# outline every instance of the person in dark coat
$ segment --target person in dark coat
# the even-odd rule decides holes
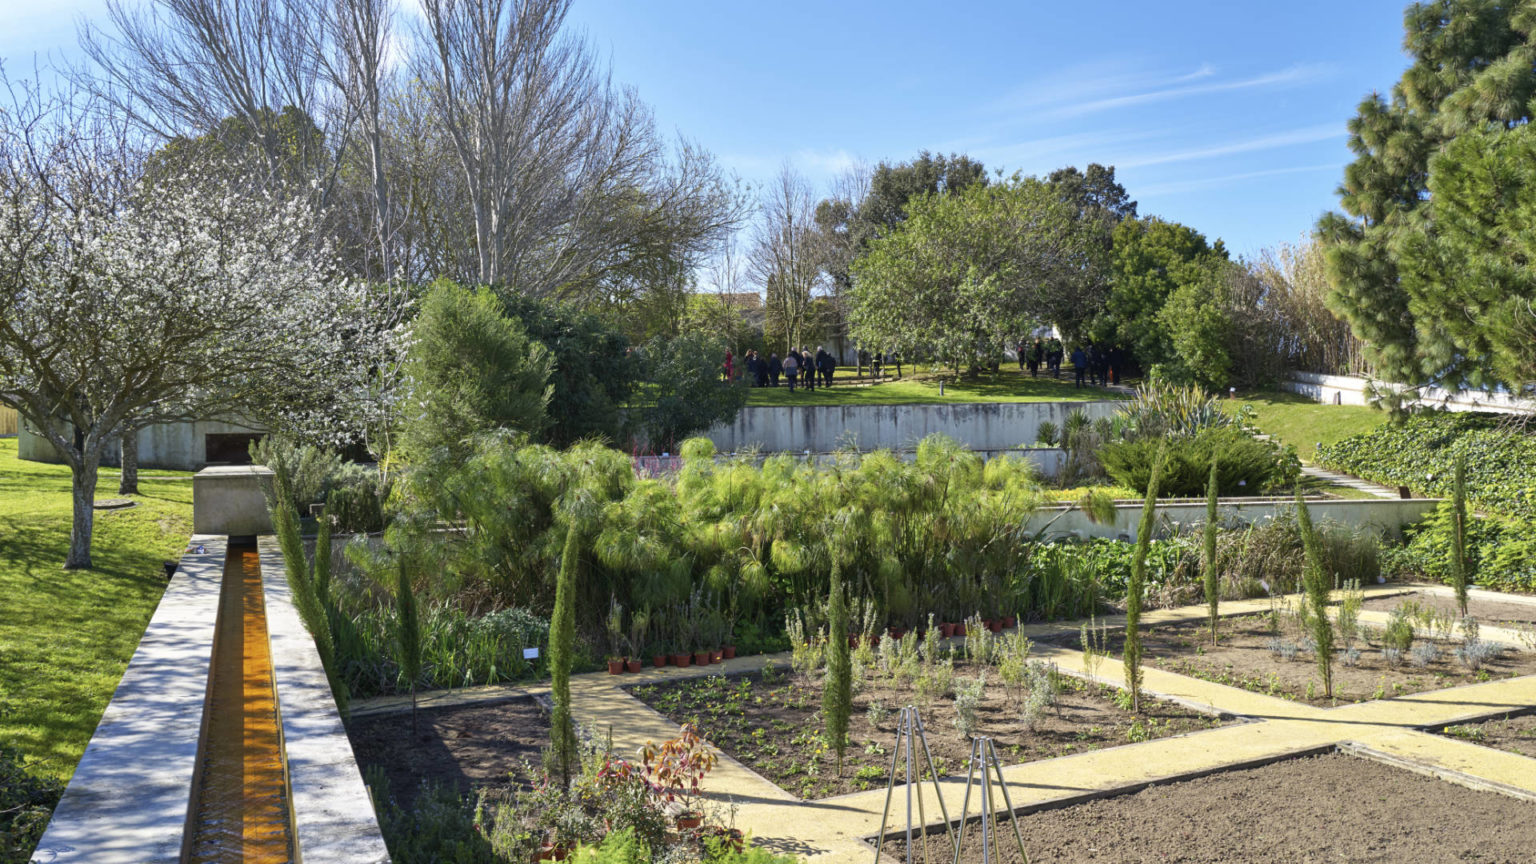
[[[794,392],[797,384],[799,368],[799,361],[797,352],[791,349],[786,355],[782,363],[782,370],[787,382],[788,389],[792,393]]]
[[[807,391],[814,391],[816,384],[817,374],[814,359],[808,349],[801,348],[800,365],[802,383]]]
[[[1099,382],[1097,376],[1099,365],[1099,358],[1100,352],[1097,346],[1090,343],[1086,349],[1086,354],[1089,382],[1092,385],[1097,386]]]
[[[1095,369],[1100,385],[1106,386],[1110,383],[1109,379],[1110,357],[1110,349],[1104,349],[1098,352],[1096,369]]]
[[[1047,342],[1046,349],[1047,364],[1054,378],[1059,379],[1064,350],[1062,344],[1059,339],[1053,337]]]
[[[833,382],[836,366],[836,359],[830,353],[819,349],[818,354],[818,367],[822,374],[823,382],[823,386],[827,387],[831,387]]]
[[[1026,370],[1028,347],[1027,343],[1021,342],[1016,349],[1018,362],[1020,371]]]
[[[767,363],[768,375],[771,387],[778,387],[780,376],[783,372],[782,362],[776,352],[771,352]]]
[[[1087,356],[1082,346],[1079,345],[1074,348],[1070,358],[1074,368],[1075,378],[1075,386],[1080,388],[1084,385],[1084,381],[1087,370]]]

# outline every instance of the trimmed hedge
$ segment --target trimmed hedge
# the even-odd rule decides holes
[[[1390,486],[1407,486],[1420,494],[1450,497],[1456,454],[1466,456],[1468,497],[1474,507],[1525,520],[1536,520],[1536,434],[1510,426],[1506,416],[1485,414],[1434,412],[1414,416],[1403,422],[1382,425],[1372,432],[1354,436],[1318,450],[1318,459],[1324,466]]]

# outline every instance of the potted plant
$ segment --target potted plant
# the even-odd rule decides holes
[[[642,748],[641,755],[649,779],[668,803],[676,803],[680,809],[676,816],[677,827],[687,830],[697,829],[703,820],[703,812],[697,805],[703,779],[715,765],[718,757],[692,724],[682,726],[679,736],[659,746],[649,742]]]
[[[641,658],[644,652],[647,632],[649,628],[650,613],[648,609],[643,609],[633,612],[630,618],[629,637],[627,646],[629,650],[628,657],[627,671],[631,673],[639,673],[642,668]],[[654,665],[663,665],[658,663]]]

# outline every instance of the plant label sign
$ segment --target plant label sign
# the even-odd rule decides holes
[[[539,648],[534,647],[532,648],[527,648],[523,649],[523,658],[526,660],[534,660],[538,658],[539,654]]]

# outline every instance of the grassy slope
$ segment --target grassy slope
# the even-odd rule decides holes
[[[948,403],[1058,401],[1096,400],[1120,398],[1117,394],[1098,388],[1073,386],[1069,371],[1064,371],[1062,379],[1031,378],[1015,369],[1005,368],[995,376],[983,375],[977,378],[946,381],[942,397],[936,380],[917,380],[905,378],[867,386],[835,386],[831,388],[818,388],[813,392],[802,392],[799,388],[791,395],[782,379],[779,388],[754,388],[749,391],[748,406],[804,405],[874,405]],[[853,370],[839,368],[836,380],[847,382]]]
[[[141,493],[134,509],[97,513],[93,547],[96,567],[93,571],[62,570],[72,513],[67,467],[18,461],[16,438],[0,439],[0,706],[0,739],[19,747],[39,773],[69,778],[118,682],[166,585],[160,562],[178,557],[191,531],[191,475],[178,472],[141,472]],[[117,471],[103,469],[97,497],[116,497]]]
[[[1340,406],[1318,403],[1298,394],[1279,392],[1264,392],[1241,397],[1237,400],[1222,400],[1223,409],[1233,414],[1244,404],[1252,405],[1257,412],[1256,423],[1260,431],[1276,438],[1283,444],[1293,444],[1303,463],[1315,462],[1316,444],[1331,444],[1348,437],[1370,431],[1387,420],[1387,413],[1367,406]]]

